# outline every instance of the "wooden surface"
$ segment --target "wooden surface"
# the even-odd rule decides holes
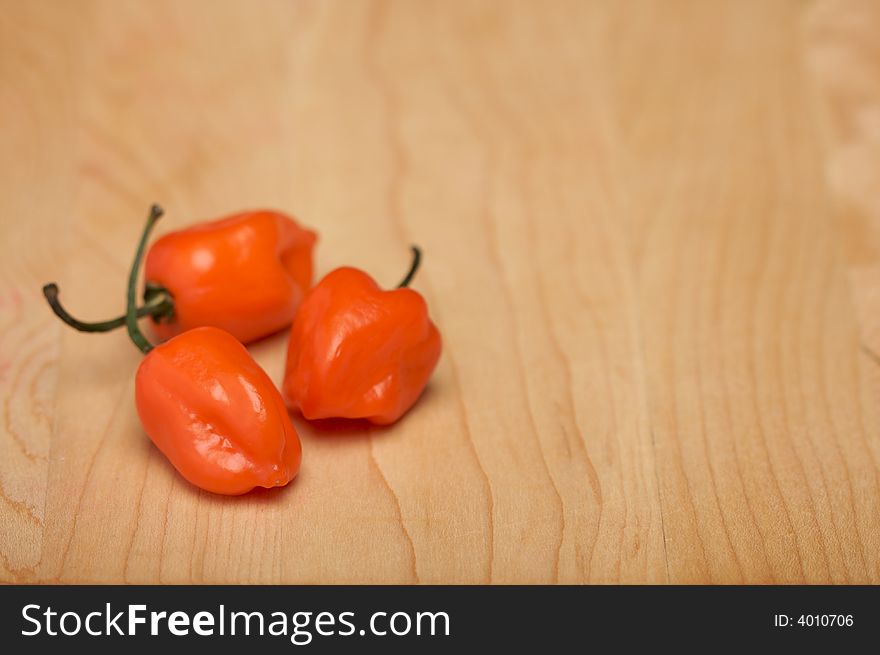
[[[0,11],[0,580],[33,582],[326,582],[879,583],[880,575],[880,367],[862,348],[880,350],[880,5],[871,1],[445,2],[82,2],[2,0]],[[163,231],[256,205],[288,210],[319,231],[318,274],[344,263],[363,267],[387,285],[399,279],[413,241],[427,252],[417,281],[445,338],[445,352],[428,391],[413,411],[392,429],[325,433],[294,417],[305,447],[302,474],[289,488],[229,499],[199,492],[179,477],[142,433],[134,410],[132,377],[140,356],[122,333],[95,337],[66,330],[51,316],[39,292],[43,282],[58,280],[67,304],[85,318],[103,318],[121,311],[126,273],[147,207],[154,200],[167,207]],[[254,345],[251,351],[277,381],[283,373],[284,334]]]

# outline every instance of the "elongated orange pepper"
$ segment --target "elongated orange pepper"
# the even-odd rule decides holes
[[[420,263],[420,251],[413,246],[413,265],[397,289],[384,292],[368,274],[347,266],[330,272],[307,294],[294,320],[290,335],[285,376],[282,391],[289,406],[300,411],[305,418],[364,418],[375,424],[390,424],[399,419],[416,401],[424,389],[441,353],[441,336],[430,319],[424,297],[407,287]]]
[[[259,486],[269,488],[285,485],[297,475],[301,461],[301,443],[277,388],[244,347],[229,333],[212,326],[187,331],[154,348],[141,363],[136,375],[136,403],[139,416],[147,434],[185,479],[203,489],[217,494],[239,495]]]
[[[312,253],[317,237],[313,231],[301,227],[290,217],[275,211],[261,210],[242,213],[166,234],[152,245],[146,257],[144,304],[138,311],[139,317],[150,316],[156,336],[163,340],[196,327],[211,326],[226,330],[244,344],[275,332],[289,325],[303,297],[311,285],[313,268]],[[95,323],[82,322],[69,315],[60,304],[57,284],[44,286],[44,294],[58,316],[74,328],[89,332],[101,332],[124,326],[126,317]]]
[[[259,486],[268,488],[286,485],[298,472],[301,461],[301,444],[280,394],[268,376],[233,335],[216,327],[202,327],[186,331],[157,346],[151,345],[138,328],[135,300],[137,277],[150,231],[163,212],[154,205],[144,230],[130,274],[127,298],[126,323],[130,338],[145,354],[136,374],[135,393],[138,414],[148,435],[184,478],[202,489],[219,494],[239,495]]]

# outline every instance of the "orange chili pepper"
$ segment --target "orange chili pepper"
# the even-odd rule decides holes
[[[137,369],[135,390],[137,410],[145,431],[159,449],[188,481],[205,490],[220,494],[239,495],[259,486],[269,488],[285,485],[297,475],[301,461],[301,443],[280,394],[272,381],[241,344],[229,333],[212,326],[189,330],[152,349]]]
[[[270,488],[286,485],[298,472],[301,461],[301,445],[281,396],[271,380],[233,335],[215,327],[202,327],[186,331],[155,347],[139,331],[135,302],[135,289],[139,270],[149,233],[163,211],[154,205],[143,233],[129,277],[126,322],[130,338],[146,355],[138,369],[135,382],[136,407],[145,431],[183,477],[202,489],[219,494],[239,495],[259,486]]]
[[[312,251],[318,235],[301,227],[290,217],[275,211],[261,210],[242,213],[166,234],[152,245],[146,257],[144,304],[138,311],[138,317],[150,316],[156,334],[163,340],[196,327],[211,326],[226,330],[243,343],[264,337],[289,325],[312,280]],[[70,316],[59,302],[57,284],[44,286],[44,294],[57,315],[74,328],[88,332],[103,332],[125,325],[125,317],[94,323],[85,323]]]
[[[306,296],[294,320],[290,335],[283,391],[286,402],[308,419],[336,417],[347,418],[365,418],[376,424],[390,424],[400,418],[418,399],[438,361],[441,351],[441,336],[428,315],[427,304],[419,293],[407,288],[420,263],[420,251],[414,246],[412,268],[396,290],[383,291],[368,274],[347,266],[330,272]]]

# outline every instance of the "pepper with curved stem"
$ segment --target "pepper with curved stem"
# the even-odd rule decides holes
[[[330,272],[309,291],[294,319],[288,341],[288,350],[282,392],[289,407],[300,412],[308,420],[333,418],[364,419],[379,425],[389,425],[402,417],[419,398],[437,364],[442,348],[441,335],[430,318],[426,301],[418,292],[408,287],[421,263],[421,250],[412,245],[412,261],[408,272],[397,288],[384,290],[366,272],[350,267],[342,267]]]
[[[143,255],[144,284],[141,307],[137,309],[137,318],[150,318],[152,337],[161,342],[195,327],[211,326],[223,328],[245,344],[275,332],[289,324],[312,280],[312,254],[317,235],[283,213],[267,209],[257,209],[203,222],[165,234],[149,245]],[[43,286],[43,292],[53,312],[66,324],[79,331],[97,333],[110,331],[127,325],[125,315],[102,321],[88,322],[72,316],[60,303],[58,284],[53,283]]]

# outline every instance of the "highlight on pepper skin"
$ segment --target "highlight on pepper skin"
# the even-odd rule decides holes
[[[421,395],[439,359],[442,347],[439,331],[430,319],[426,302],[420,294],[406,287],[412,279],[420,263],[420,251],[414,247],[412,267],[397,289],[385,291],[365,272],[349,267],[338,268],[326,275],[306,296],[291,328],[283,390],[287,404],[308,419],[339,418],[363,418],[379,426],[394,423],[408,411]]]

